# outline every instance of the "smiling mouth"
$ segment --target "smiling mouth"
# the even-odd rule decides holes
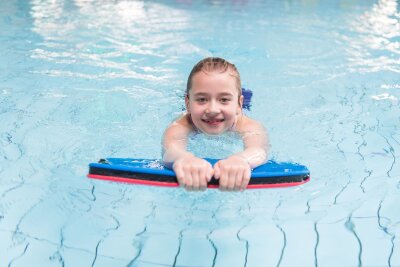
[[[208,124],[215,125],[220,123],[224,121],[224,119],[202,119],[202,121]]]

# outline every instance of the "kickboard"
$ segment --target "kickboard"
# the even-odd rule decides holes
[[[160,186],[175,187],[179,186],[174,171],[163,166],[160,160],[125,158],[109,158],[102,159],[97,163],[89,163],[89,178],[137,184]],[[268,161],[268,162],[252,170],[251,178],[247,188],[268,188],[294,186],[304,184],[310,180],[310,173],[307,167],[296,163]],[[218,180],[213,177],[208,184],[208,188],[218,188]],[[219,160],[214,159],[205,159],[213,165]]]

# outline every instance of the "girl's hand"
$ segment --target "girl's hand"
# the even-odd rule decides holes
[[[219,180],[219,186],[220,190],[224,190],[235,191],[239,190],[241,191],[245,190],[250,180],[251,174],[251,169],[249,164],[246,159],[240,156],[234,155],[226,159],[218,161],[214,166],[214,177]]]
[[[175,172],[178,181],[181,187],[182,185],[187,190],[204,190],[207,188],[207,184],[211,179],[214,173],[214,171],[210,163],[203,159],[196,157],[192,155],[187,155],[176,160],[173,165],[173,169]]]

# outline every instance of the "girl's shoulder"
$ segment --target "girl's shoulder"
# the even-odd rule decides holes
[[[242,115],[242,116],[238,121],[237,125],[236,126],[236,131],[240,133],[246,132],[253,131],[265,130],[264,126],[259,122],[244,115]]]
[[[192,124],[190,115],[186,112],[185,112],[176,119],[173,121],[171,125],[177,124],[185,127],[192,128]]]
[[[188,113],[184,113],[177,118],[168,126],[167,131],[177,131],[190,133],[190,132],[194,131],[193,126],[191,122],[190,116]]]

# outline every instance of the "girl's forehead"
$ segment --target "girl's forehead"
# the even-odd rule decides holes
[[[189,96],[194,97],[209,97],[213,98],[226,97],[232,97],[236,98],[239,94],[236,88],[230,87],[232,88],[214,87],[193,87],[189,92]]]
[[[224,85],[227,87],[235,87],[236,85],[236,80],[228,71],[224,72],[204,72],[203,71],[196,73],[193,77],[192,84],[192,88],[197,87],[202,85],[213,86],[211,85],[219,86]]]

